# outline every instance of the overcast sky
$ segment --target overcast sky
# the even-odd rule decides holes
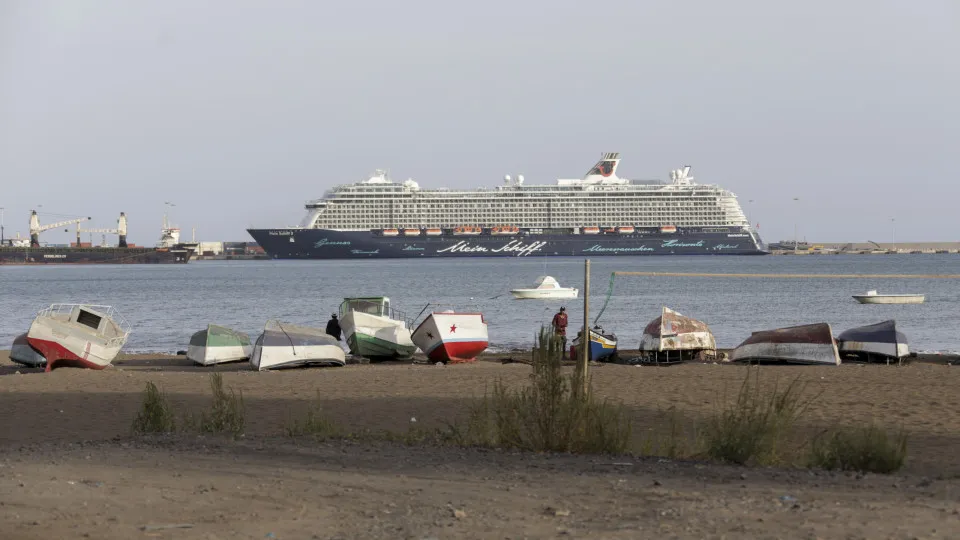
[[[28,211],[94,217],[94,226],[111,227],[121,210],[130,217],[130,240],[142,245],[156,243],[166,200],[176,204],[170,216],[189,235],[192,226],[201,240],[248,240],[245,227],[296,225],[304,212],[302,203],[335,184],[362,179],[375,168],[388,168],[395,179],[415,178],[424,188],[496,186],[505,173],[525,175],[529,184],[582,176],[604,150],[622,152],[621,177],[667,179],[669,170],[689,163],[698,181],[719,184],[735,192],[765,240],[792,239],[797,222],[800,236],[819,241],[890,241],[895,216],[897,240],[960,240],[960,127],[960,3],[955,0],[813,0],[780,3],[768,0],[487,1],[153,0],[0,0],[0,199],[8,235],[27,232]],[[48,242],[69,240],[62,230],[43,234]]]

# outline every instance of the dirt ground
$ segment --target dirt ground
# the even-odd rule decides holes
[[[960,538],[960,414],[960,366],[921,364],[898,366],[846,364],[838,367],[761,367],[763,381],[785,383],[799,376],[819,398],[804,417],[805,430],[870,423],[909,430],[910,457],[903,472],[888,476],[735,467],[651,458],[540,455],[460,449],[409,447],[379,443],[320,442],[283,437],[284,427],[318,399],[331,417],[350,429],[387,429],[402,433],[412,424],[431,428],[454,420],[498,378],[514,385],[526,381],[530,367],[484,360],[472,365],[367,365],[257,373],[242,365],[218,366],[226,385],[243,392],[247,413],[245,436],[236,440],[217,437],[133,438],[129,430],[148,380],[163,388],[178,411],[199,411],[210,403],[208,368],[194,367],[181,357],[126,356],[104,372],[64,368],[48,373],[12,365],[0,352],[0,538],[644,538]],[[596,393],[621,400],[631,410],[637,435],[662,429],[665,411],[672,408],[692,422],[714,411],[719,398],[736,392],[746,372],[740,365],[688,364],[660,368],[605,365],[591,369]]]

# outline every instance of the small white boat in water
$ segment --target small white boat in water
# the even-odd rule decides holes
[[[210,365],[229,362],[248,360],[252,356],[253,347],[248,335],[219,325],[209,324],[206,329],[197,332],[192,335],[187,350],[187,358],[200,365]]]
[[[925,294],[880,294],[875,290],[871,290],[861,295],[853,295],[853,298],[862,304],[919,304],[925,301]]]
[[[539,276],[532,288],[520,288],[511,290],[511,294],[518,299],[566,299],[577,298],[578,293],[578,289],[560,286],[556,279],[550,276]]]
[[[257,338],[250,360],[251,365],[256,369],[262,371],[271,369],[315,365],[345,366],[346,362],[345,354],[336,339],[328,335],[324,330],[271,320],[266,323],[263,333]]]
[[[46,371],[65,366],[95,369],[103,369],[114,360],[126,342],[130,332],[129,327],[121,316],[110,306],[105,306],[78,304],[54,304],[37,314],[27,334],[29,346],[46,358]]]

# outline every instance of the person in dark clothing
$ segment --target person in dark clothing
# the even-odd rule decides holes
[[[552,321],[552,325],[556,336],[561,340],[562,345],[561,349],[563,358],[566,358],[567,351],[566,348],[566,330],[568,323],[568,318],[565,309],[562,305],[559,312],[555,314]]]
[[[333,314],[331,320],[327,322],[326,329],[326,333],[331,336],[335,338],[337,341],[341,341],[342,331],[336,314]]]

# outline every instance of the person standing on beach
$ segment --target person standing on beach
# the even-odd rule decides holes
[[[559,312],[555,314],[552,321],[552,325],[556,336],[561,340],[562,346],[561,350],[563,358],[566,358],[567,351],[566,350],[566,330],[568,323],[568,318],[565,311],[565,307],[561,306]]]
[[[331,336],[334,337],[337,341],[341,341],[342,331],[336,314],[332,314],[331,320],[327,322],[326,329],[326,333]]]

